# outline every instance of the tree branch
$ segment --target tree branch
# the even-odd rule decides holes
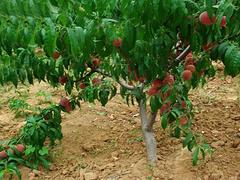
[[[176,58],[176,61],[180,61],[188,55],[191,50],[191,48],[189,44],[184,51]]]
[[[129,90],[134,90],[135,88],[135,86],[130,85],[126,83],[123,79],[122,79],[117,82],[123,87]]]
[[[190,45],[188,45],[181,54],[177,57],[175,59],[173,62],[173,63],[170,64],[169,67],[170,68],[177,66],[189,53],[191,50],[191,49]]]
[[[127,82],[122,79],[121,78],[118,82],[121,86],[129,90],[134,90],[135,88],[136,87],[128,84],[127,83]],[[95,69],[95,72],[102,74],[103,76],[112,77],[108,74],[103,72],[99,69]]]

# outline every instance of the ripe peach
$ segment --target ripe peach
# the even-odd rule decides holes
[[[97,78],[95,78],[92,80],[92,84],[96,86],[97,85],[101,84],[101,79]]]
[[[186,125],[188,122],[187,118],[183,117],[180,119],[180,125]]]
[[[196,70],[196,69],[194,65],[187,65],[185,68],[185,70],[190,70],[193,74]]]
[[[6,156],[8,156],[6,151],[5,150],[1,150],[3,151],[0,151],[0,160],[6,158],[8,157]]]
[[[152,86],[158,88],[162,87],[161,86],[161,80],[160,79],[156,79],[152,82]]]
[[[189,65],[193,65],[194,64],[192,52],[191,52],[186,56],[185,61],[185,66]]]
[[[192,60],[193,56],[192,52],[189,52],[186,57],[186,59],[191,58]]]
[[[186,59],[184,65],[184,66],[193,65],[194,63],[193,59]]]
[[[222,27],[226,28],[227,21],[226,20],[226,16],[223,16],[221,22],[221,27]]]
[[[66,112],[70,112],[72,109],[70,104],[66,106],[65,107]]]
[[[181,103],[181,107],[184,109],[186,109],[187,105],[185,101],[182,101]]]
[[[61,106],[65,107],[70,105],[70,103],[69,99],[68,99],[64,97],[62,99],[61,97],[60,104]]]
[[[167,75],[166,75],[162,82],[163,86],[168,85],[166,84],[170,85],[173,85],[175,81],[174,78],[174,76],[169,74]]]
[[[100,63],[101,63],[99,58],[93,58],[92,62],[94,66],[95,67],[99,67]]]
[[[25,146],[22,144],[17,144],[16,147],[17,151],[21,153],[23,153],[25,149]]]
[[[122,39],[120,38],[116,38],[118,39],[114,39],[113,42],[113,46],[117,47],[115,48],[120,48],[122,44]]]
[[[56,61],[60,56],[60,54],[57,50],[53,52],[53,57]]]
[[[63,85],[67,82],[68,79],[67,76],[64,75],[64,76],[59,77],[59,82],[62,86]]]
[[[151,87],[147,92],[147,93],[149,96],[153,96],[158,94],[158,88],[154,87]]]
[[[85,89],[86,88],[86,84],[84,83],[80,83],[79,87],[81,88],[79,89]]]
[[[189,70],[184,70],[183,74],[182,75],[183,79],[186,80],[186,81],[191,80],[192,76],[192,72]]]
[[[168,102],[165,104],[164,103],[160,109],[160,113],[161,115],[167,111],[169,111],[171,104],[172,103]]]
[[[216,17],[213,16],[211,20],[210,18],[207,11],[205,11],[201,13],[199,17],[199,22],[200,20],[201,24],[206,25],[211,25],[216,21]]]

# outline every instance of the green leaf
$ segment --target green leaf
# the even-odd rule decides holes
[[[3,177],[5,173],[5,171],[4,170],[0,170],[0,179],[3,179]]]
[[[168,124],[168,115],[165,113],[161,118],[161,125],[163,129],[166,129]]]
[[[193,135],[190,133],[188,133],[183,141],[183,147],[185,147],[192,141]]]
[[[49,169],[50,165],[49,161],[48,161],[43,157],[39,157],[39,159],[41,162],[44,168]]]
[[[68,80],[65,86],[65,89],[68,94],[71,94],[73,88],[73,84],[72,80]]]
[[[28,68],[26,68],[27,74],[27,78],[29,83],[31,84],[35,83],[33,81],[33,75],[32,71]]]
[[[30,155],[31,154],[35,151],[35,147],[34,147],[30,145],[24,152],[25,152],[25,155]]]
[[[45,36],[43,37],[44,43],[44,49],[46,53],[49,57],[52,57],[53,52],[55,51],[56,45],[56,32],[55,27],[51,19],[50,18],[46,18],[45,21],[47,25],[46,30]]]
[[[229,46],[231,47],[228,47],[225,54],[223,64],[224,62],[225,68],[225,70],[224,68],[226,74],[229,75],[233,76],[233,77],[239,74],[240,72],[240,50],[233,46]]]
[[[114,96],[115,98],[115,96],[117,93],[117,87],[113,86],[112,88],[111,95],[109,99],[112,99]]]
[[[70,44],[71,48],[71,52],[74,57],[78,57],[80,53],[80,50],[84,47],[85,41],[85,33],[83,29],[84,28],[78,27],[74,27],[76,28],[68,28],[67,30]]]
[[[109,95],[110,94],[109,90],[107,90],[103,89],[105,90],[100,90],[99,94],[99,98],[102,105],[103,106],[105,106],[107,104]]]
[[[16,88],[17,88],[18,82],[18,77],[17,72],[13,69],[11,69],[10,72],[10,79],[12,83],[13,83]]]
[[[13,164],[8,164],[8,169],[9,169],[13,170],[18,177],[19,179],[20,180],[22,179],[21,173],[16,164],[15,163]]]
[[[174,137],[179,138],[180,138],[181,134],[181,129],[178,127],[176,127],[174,131]]]
[[[200,33],[193,33],[190,40],[191,49],[194,51],[199,51],[200,49],[200,45],[202,44],[202,40],[199,34]]]
[[[211,0],[205,0],[205,2],[206,8],[210,17],[212,17],[213,13],[212,9],[213,5],[213,1]]]
[[[194,166],[197,165],[199,152],[200,148],[198,147],[196,147],[193,153],[193,156],[192,163]]]
[[[174,108],[171,110],[171,114],[176,118],[180,117],[182,113],[180,109],[178,108]]]
[[[206,157],[206,151],[205,153],[204,149],[201,148],[201,152],[203,159],[204,161]]]
[[[161,107],[160,98],[159,96],[151,96],[150,101],[151,111],[153,112],[157,112],[160,107]]]
[[[221,44],[220,44],[218,48],[218,56],[222,59],[224,59],[224,56],[227,49],[229,45],[229,42],[225,42]]]
[[[196,144],[196,140],[195,139],[191,139],[193,140],[187,144],[187,147],[189,151],[192,151],[193,148]]]
[[[124,33],[126,37],[123,40],[124,47],[125,45],[128,50],[129,51],[134,48],[136,40],[136,29],[131,22],[127,22],[125,26],[125,33]]]
[[[43,147],[43,148],[39,150],[39,154],[42,156],[48,155],[48,149],[45,147]]]

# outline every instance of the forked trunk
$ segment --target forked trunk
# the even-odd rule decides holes
[[[157,160],[157,151],[156,142],[153,130],[153,125],[155,121],[156,115],[156,113],[152,113],[150,117],[148,118],[147,114],[146,105],[144,100],[141,100],[139,104],[141,120],[141,124],[142,130],[144,136],[144,140],[146,145],[148,160],[150,164],[151,165],[155,165]]]

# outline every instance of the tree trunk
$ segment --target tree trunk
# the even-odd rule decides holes
[[[144,100],[141,100],[139,103],[140,113],[141,119],[141,123],[142,131],[144,136],[144,140],[146,145],[148,160],[150,164],[151,165],[155,165],[157,160],[156,141],[154,135],[153,129],[153,125],[155,121],[156,115],[156,113],[152,113],[149,119],[147,115],[146,105]]]

